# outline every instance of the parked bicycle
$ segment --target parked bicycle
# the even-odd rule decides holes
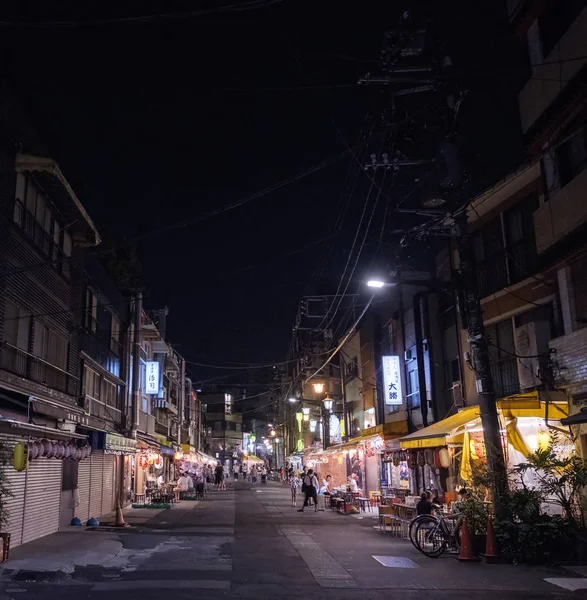
[[[410,540],[415,547],[426,556],[433,558],[438,558],[447,550],[458,553],[460,548],[460,529],[463,519],[463,514],[457,514],[446,516],[441,514],[437,517],[430,515],[420,515],[413,520],[410,524],[409,534]]]

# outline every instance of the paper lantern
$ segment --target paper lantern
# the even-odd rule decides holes
[[[55,450],[54,457],[57,459],[61,459],[64,457],[65,453],[65,448],[62,442],[59,443],[55,445]]]
[[[149,459],[147,455],[143,454],[141,454],[139,458],[139,467],[143,469],[147,468],[149,464]]]
[[[34,443],[33,443],[28,446],[28,456],[29,460],[31,460],[37,458],[39,451],[39,447]]]
[[[449,452],[447,448],[441,448],[439,451],[440,464],[442,468],[449,468],[450,464],[450,459]]]
[[[160,469],[163,468],[163,460],[161,455],[160,454],[156,454],[154,457],[153,464],[156,469]]]

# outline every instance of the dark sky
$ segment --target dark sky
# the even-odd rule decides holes
[[[361,208],[362,179],[337,237],[318,242],[332,233],[351,160],[347,156],[303,179],[221,215],[155,235],[160,228],[193,219],[295,175],[345,150],[345,143],[356,144],[366,113],[374,105],[371,93],[352,86],[366,71],[375,70],[385,28],[394,23],[405,3],[373,1],[366,4],[286,0],[267,9],[138,23],[64,27],[5,27],[1,32],[5,49],[3,71],[14,80],[60,165],[101,230],[106,243],[151,233],[140,245],[150,308],[169,305],[169,333],[188,359],[210,363],[274,361],[285,358],[297,301],[311,279],[321,256],[332,246],[332,254],[320,280],[321,290],[336,288]],[[496,122],[514,105],[501,103],[492,70],[501,61],[494,48],[480,40],[480,31],[498,17],[499,2],[485,13],[476,5],[463,13],[457,1],[447,3],[440,16],[461,32],[461,51],[472,79],[477,105],[491,111]],[[44,3],[43,14],[32,2],[27,13],[4,14],[3,19],[79,19],[126,16],[217,6],[223,2],[166,2],[121,3],[115,14],[98,2],[79,7]],[[484,125],[493,152],[504,153],[494,122]]]

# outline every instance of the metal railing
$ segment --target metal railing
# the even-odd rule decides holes
[[[4,341],[2,345],[0,365],[2,369],[29,380],[70,395],[76,395],[77,378],[60,368],[42,359],[20,349]]]
[[[520,386],[518,376],[517,359],[513,357],[508,357],[491,362],[491,374],[493,379],[496,395],[499,398],[506,397],[520,392]]]

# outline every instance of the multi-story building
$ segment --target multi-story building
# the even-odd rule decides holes
[[[238,453],[242,450],[243,435],[242,428],[242,416],[235,411],[234,394],[227,392],[221,392],[201,395],[202,409],[205,421],[204,425],[206,433],[206,446],[204,450],[213,457],[220,461],[223,466],[232,469],[234,462],[238,462],[239,457]]]
[[[128,317],[124,304],[114,306],[117,301],[92,269],[85,270],[84,259],[101,240],[95,225],[56,162],[49,156],[9,91],[3,88],[0,93],[0,110],[4,124],[0,165],[1,176],[0,255],[3,266],[0,285],[0,326],[2,338],[0,369],[1,442],[8,455],[16,443],[26,443],[29,460],[25,467],[18,471],[7,463],[5,474],[13,495],[2,502],[9,516],[6,530],[12,534],[12,544],[17,545],[57,530],[73,517],[72,498],[77,488],[81,507],[87,506],[88,511],[106,512],[114,508],[117,495],[116,480],[121,466],[114,455],[104,458],[105,451],[115,449],[103,439],[100,446],[93,438],[92,431],[121,431],[125,386],[121,373],[128,363],[120,336]],[[117,434],[118,441],[127,439]]]
[[[587,338],[586,319],[587,295],[584,283],[587,271],[587,246],[584,241],[587,230],[587,204],[584,199],[587,188],[587,87],[587,8],[584,2],[536,2],[509,0],[511,30],[527,47],[529,68],[527,79],[518,97],[525,143],[530,154],[540,159],[542,187],[533,216],[537,263],[541,271],[548,273],[549,289],[555,295],[557,328],[549,343],[552,368],[550,385],[566,392],[572,416],[565,422],[578,424],[583,455],[587,456],[585,439],[587,416],[586,406]]]

